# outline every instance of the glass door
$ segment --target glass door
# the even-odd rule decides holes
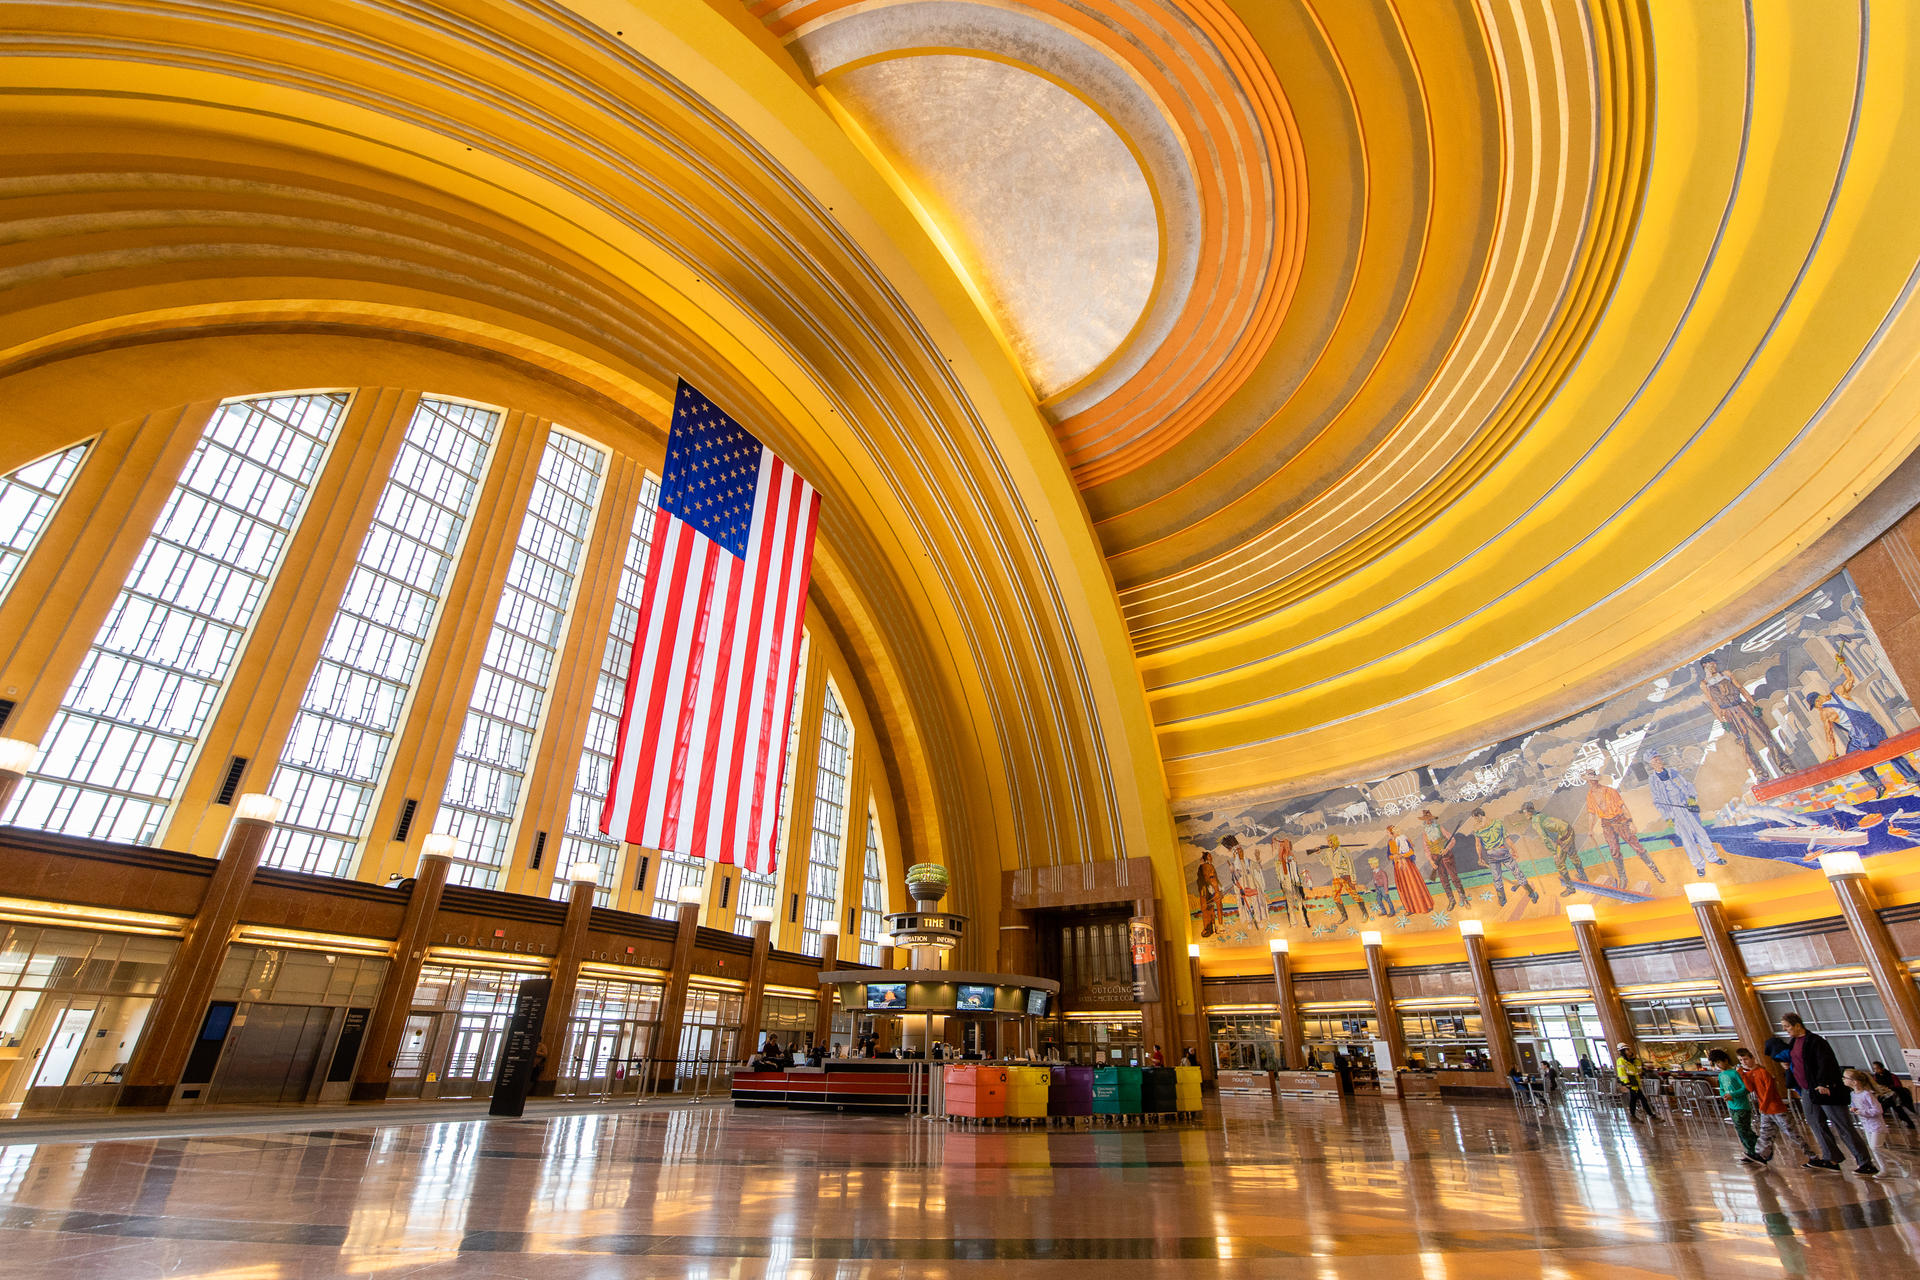
[[[420,1097],[428,1067],[429,1054],[435,1039],[435,1030],[440,1017],[435,1014],[414,1013],[407,1018],[391,1070],[389,1097]]]
[[[496,1065],[509,1020],[508,1013],[493,1014],[461,1014],[455,1027],[439,1089],[439,1097],[477,1097],[490,1095]]]

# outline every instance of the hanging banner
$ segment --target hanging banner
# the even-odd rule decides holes
[[[540,1062],[540,1033],[552,986],[551,978],[534,978],[520,983],[508,1031],[502,1044],[489,1111],[492,1116],[520,1117]]]
[[[1153,916],[1133,916],[1129,921],[1130,947],[1134,970],[1134,983],[1135,1001],[1142,1003],[1152,1003],[1160,1001],[1157,964],[1157,943]]]

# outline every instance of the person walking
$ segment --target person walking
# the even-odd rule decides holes
[[[1153,1047],[1150,1057],[1149,1065],[1153,1067],[1163,1067],[1165,1064],[1164,1054],[1160,1045],[1156,1044]]]
[[[1804,1167],[1838,1172],[1840,1167],[1832,1130],[1837,1129],[1841,1140],[1857,1160],[1855,1172],[1864,1176],[1877,1173],[1869,1148],[1852,1122],[1845,1081],[1831,1046],[1824,1038],[1809,1032],[1798,1012],[1788,1012],[1781,1016],[1780,1027],[1789,1038],[1789,1062],[1794,1085],[1801,1095],[1802,1109],[1821,1149],[1821,1157],[1806,1161]]]
[[[1753,1122],[1753,1103],[1750,1091],[1735,1066],[1734,1059],[1725,1050],[1716,1048],[1709,1053],[1709,1063],[1717,1073],[1720,1096],[1727,1106],[1737,1135],[1744,1149],[1743,1163],[1765,1165],[1771,1157],[1761,1154]]]
[[[1907,1086],[1881,1062],[1875,1060],[1871,1065],[1870,1074],[1875,1081],[1891,1093],[1892,1097],[1885,1099],[1885,1106],[1898,1118],[1904,1120],[1910,1131],[1916,1129],[1913,1095]]]
[[[1634,1117],[1637,1109],[1645,1109],[1648,1122],[1654,1121],[1651,1106],[1642,1093],[1642,1066],[1637,1056],[1629,1044],[1622,1042],[1616,1048],[1615,1074],[1618,1081],[1626,1091],[1630,1123]]]
[[[1850,1112],[1857,1118],[1869,1149],[1876,1158],[1883,1158],[1888,1128],[1885,1116],[1884,1101],[1892,1094],[1866,1073],[1856,1068],[1846,1068],[1843,1073],[1843,1079],[1851,1094]]]
[[[1752,1097],[1755,1107],[1754,1121],[1759,1141],[1759,1155],[1762,1160],[1770,1160],[1775,1150],[1774,1135],[1791,1140],[1800,1150],[1804,1158],[1813,1159],[1813,1151],[1792,1121],[1790,1109],[1773,1072],[1764,1066],[1749,1049],[1742,1047],[1737,1050],[1737,1068]]]

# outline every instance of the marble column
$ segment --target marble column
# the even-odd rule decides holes
[[[162,1107],[169,1105],[203,1025],[212,994],[260,860],[265,853],[285,802],[267,795],[252,793],[239,796],[227,838],[205,893],[162,982],[147,1023],[150,1029],[139,1043],[124,1074],[118,1106]]]
[[[1012,908],[1002,908],[999,930],[997,963],[999,972],[1013,974],[1026,974],[1032,972],[1033,954],[1031,912]]]
[[[1362,931],[1362,942],[1381,1039],[1387,1042],[1393,1069],[1405,1068],[1407,1058],[1404,1031],[1393,999],[1381,932],[1375,931]],[[1383,1090],[1393,1087],[1391,1081],[1383,1083]]]
[[[816,1015],[813,1036],[815,1044],[830,1044],[833,1013],[833,999],[836,988],[832,985],[822,982],[818,988]],[[821,949],[820,969],[822,973],[833,971],[838,963],[839,936],[835,922],[826,921],[820,932]]]
[[[1203,1082],[1211,1082],[1217,1079],[1217,1066],[1211,1042],[1210,1029],[1204,1003],[1202,975],[1199,960],[1199,945],[1189,943],[1188,952],[1193,1010],[1190,1036],[1186,1043],[1194,1048],[1201,1069]]]
[[[1484,935],[1484,923],[1476,919],[1462,919],[1459,925],[1487,1041],[1493,1070],[1504,1079],[1512,1070],[1518,1060],[1510,1022],[1500,996],[1492,969]]]
[[[596,863],[576,862],[568,872],[571,883],[568,909],[550,972],[551,990],[542,1021],[540,1040],[545,1057],[529,1090],[531,1096],[551,1096],[556,1092],[558,1075],[564,1063],[567,1046],[566,1042],[575,1002],[580,966],[586,947],[600,870]]]
[[[402,921],[372,1015],[350,1095],[352,1101],[383,1101],[390,1093],[392,1069],[433,932],[436,915],[457,843],[451,836],[431,835],[425,837]]]
[[[1771,1071],[1776,1064],[1762,1052],[1765,1042],[1772,1032],[1761,1001],[1748,974],[1743,957],[1731,937],[1718,886],[1710,882],[1698,881],[1685,885],[1685,892],[1694,910],[1697,923],[1741,1043],[1752,1051],[1756,1060]]]
[[[1281,1066],[1287,1070],[1301,1070],[1305,1063],[1304,1035],[1290,969],[1289,943],[1285,938],[1269,940],[1272,967],[1276,986],[1276,1002],[1281,1030]]]
[[[752,949],[741,1017],[741,1041],[736,1047],[736,1059],[744,1061],[758,1052],[766,978],[771,947],[771,929],[775,911],[770,907],[754,907],[749,910],[753,922]]]
[[[1584,904],[1569,904],[1567,911],[1606,1042],[1605,1047],[1609,1060],[1615,1055],[1617,1044],[1634,1042],[1631,1023],[1626,1014],[1598,931],[1593,908]]]
[[[1868,968],[1891,1025],[1903,1049],[1920,1051],[1920,996],[1879,911],[1864,864],[1857,853],[1843,852],[1821,855],[1820,862]]]
[[[650,1052],[646,1091],[658,1091],[665,1080],[670,1088],[676,1078],[686,1000],[696,942],[702,890],[695,885],[682,888],[674,945],[666,987],[663,994],[659,1028]]]

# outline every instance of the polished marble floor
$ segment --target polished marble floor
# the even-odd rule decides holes
[[[35,1277],[537,1277],[1104,1277],[1275,1276],[1380,1280],[1495,1280],[1502,1277],[1920,1277],[1920,1177],[1811,1173],[1786,1161],[1760,1172],[1738,1164],[1732,1130],[1721,1120],[1684,1120],[1651,1128],[1576,1109],[1522,1110],[1506,1102],[1313,1103],[1230,1097],[1210,1105],[1204,1127],[1136,1132],[960,1133],[921,1121],[731,1110],[723,1105],[548,1110],[517,1122],[369,1113],[231,1115],[152,1123],[132,1137],[105,1121],[64,1132],[0,1130],[0,1273]],[[1897,1141],[1889,1155],[1920,1174],[1920,1147]]]

